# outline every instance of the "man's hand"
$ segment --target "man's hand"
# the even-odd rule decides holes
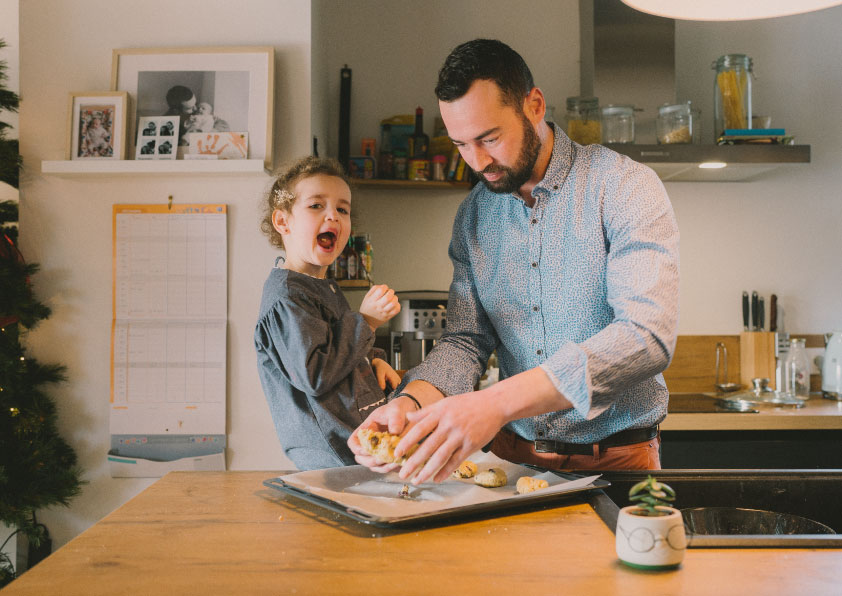
[[[387,383],[392,390],[400,384],[401,379],[397,372],[385,361],[379,358],[373,358],[371,361],[371,365],[374,371],[379,387],[385,391]]]
[[[360,309],[360,313],[373,331],[386,322],[395,316],[400,312],[400,304],[394,290],[390,289],[387,285],[382,284],[372,286],[363,299]]]
[[[411,478],[414,485],[430,480],[441,483],[470,455],[490,442],[506,421],[500,408],[496,408],[484,391],[447,397],[418,411],[408,413],[406,417],[411,425],[395,450],[395,456],[402,456],[413,445],[423,440],[417,450],[400,468],[400,478],[405,479]]]
[[[374,410],[362,424],[352,433],[347,442],[348,446],[354,454],[357,462],[369,468],[373,471],[384,473],[392,471],[398,468],[400,464],[381,464],[373,457],[367,454],[359,442],[357,432],[361,429],[372,429],[381,432],[385,431],[397,435],[404,431],[407,425],[407,414],[414,411],[416,407],[415,403],[407,397],[400,397]]]

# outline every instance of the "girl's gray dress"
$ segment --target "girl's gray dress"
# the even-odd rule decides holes
[[[356,464],[346,442],[352,431],[379,405],[386,402],[384,393],[379,387],[369,361],[373,357],[386,358],[385,351],[373,348],[375,335],[361,315],[351,310],[344,296],[334,280],[318,279],[288,269],[274,268],[265,283],[254,337],[259,375],[279,439],[286,455],[302,470],[342,466]]]

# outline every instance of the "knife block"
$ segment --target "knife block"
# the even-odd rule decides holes
[[[769,378],[769,388],[775,388],[775,373],[776,369],[775,350],[775,332],[759,332],[741,332],[740,337],[740,345],[741,383],[748,388],[752,388],[752,378]]]

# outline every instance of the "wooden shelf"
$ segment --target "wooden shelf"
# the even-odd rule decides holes
[[[460,189],[469,189],[471,185],[467,182],[432,181],[397,180],[378,179],[352,179],[352,187],[361,188],[369,188],[395,190],[397,189],[408,190],[414,190],[419,189],[428,190],[433,189],[444,190],[451,189],[455,190]]]
[[[225,175],[260,176],[268,175],[262,159],[250,159],[246,160],[77,160],[41,161],[41,174],[73,177],[82,176],[173,175],[195,175],[202,176]]]
[[[349,289],[367,289],[371,287],[371,282],[368,280],[349,280],[337,280],[337,284],[342,288]]]

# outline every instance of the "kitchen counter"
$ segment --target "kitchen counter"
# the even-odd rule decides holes
[[[783,407],[776,408],[760,407],[758,413],[719,412],[715,413],[669,413],[660,426],[662,431],[734,430],[837,430],[842,429],[842,402],[824,399],[820,397],[813,397],[808,400],[803,408]]]
[[[59,593],[64,595],[188,593],[241,594],[378,594],[480,593],[531,594],[569,593],[576,594],[731,594],[834,593],[842,583],[842,549],[689,549],[679,570],[652,572],[631,569],[616,560],[613,535],[587,503],[565,502],[563,506],[425,529],[383,530],[356,522],[262,487],[262,481],[280,473],[264,472],[172,472],[81,534],[4,589],[1,596]]]

